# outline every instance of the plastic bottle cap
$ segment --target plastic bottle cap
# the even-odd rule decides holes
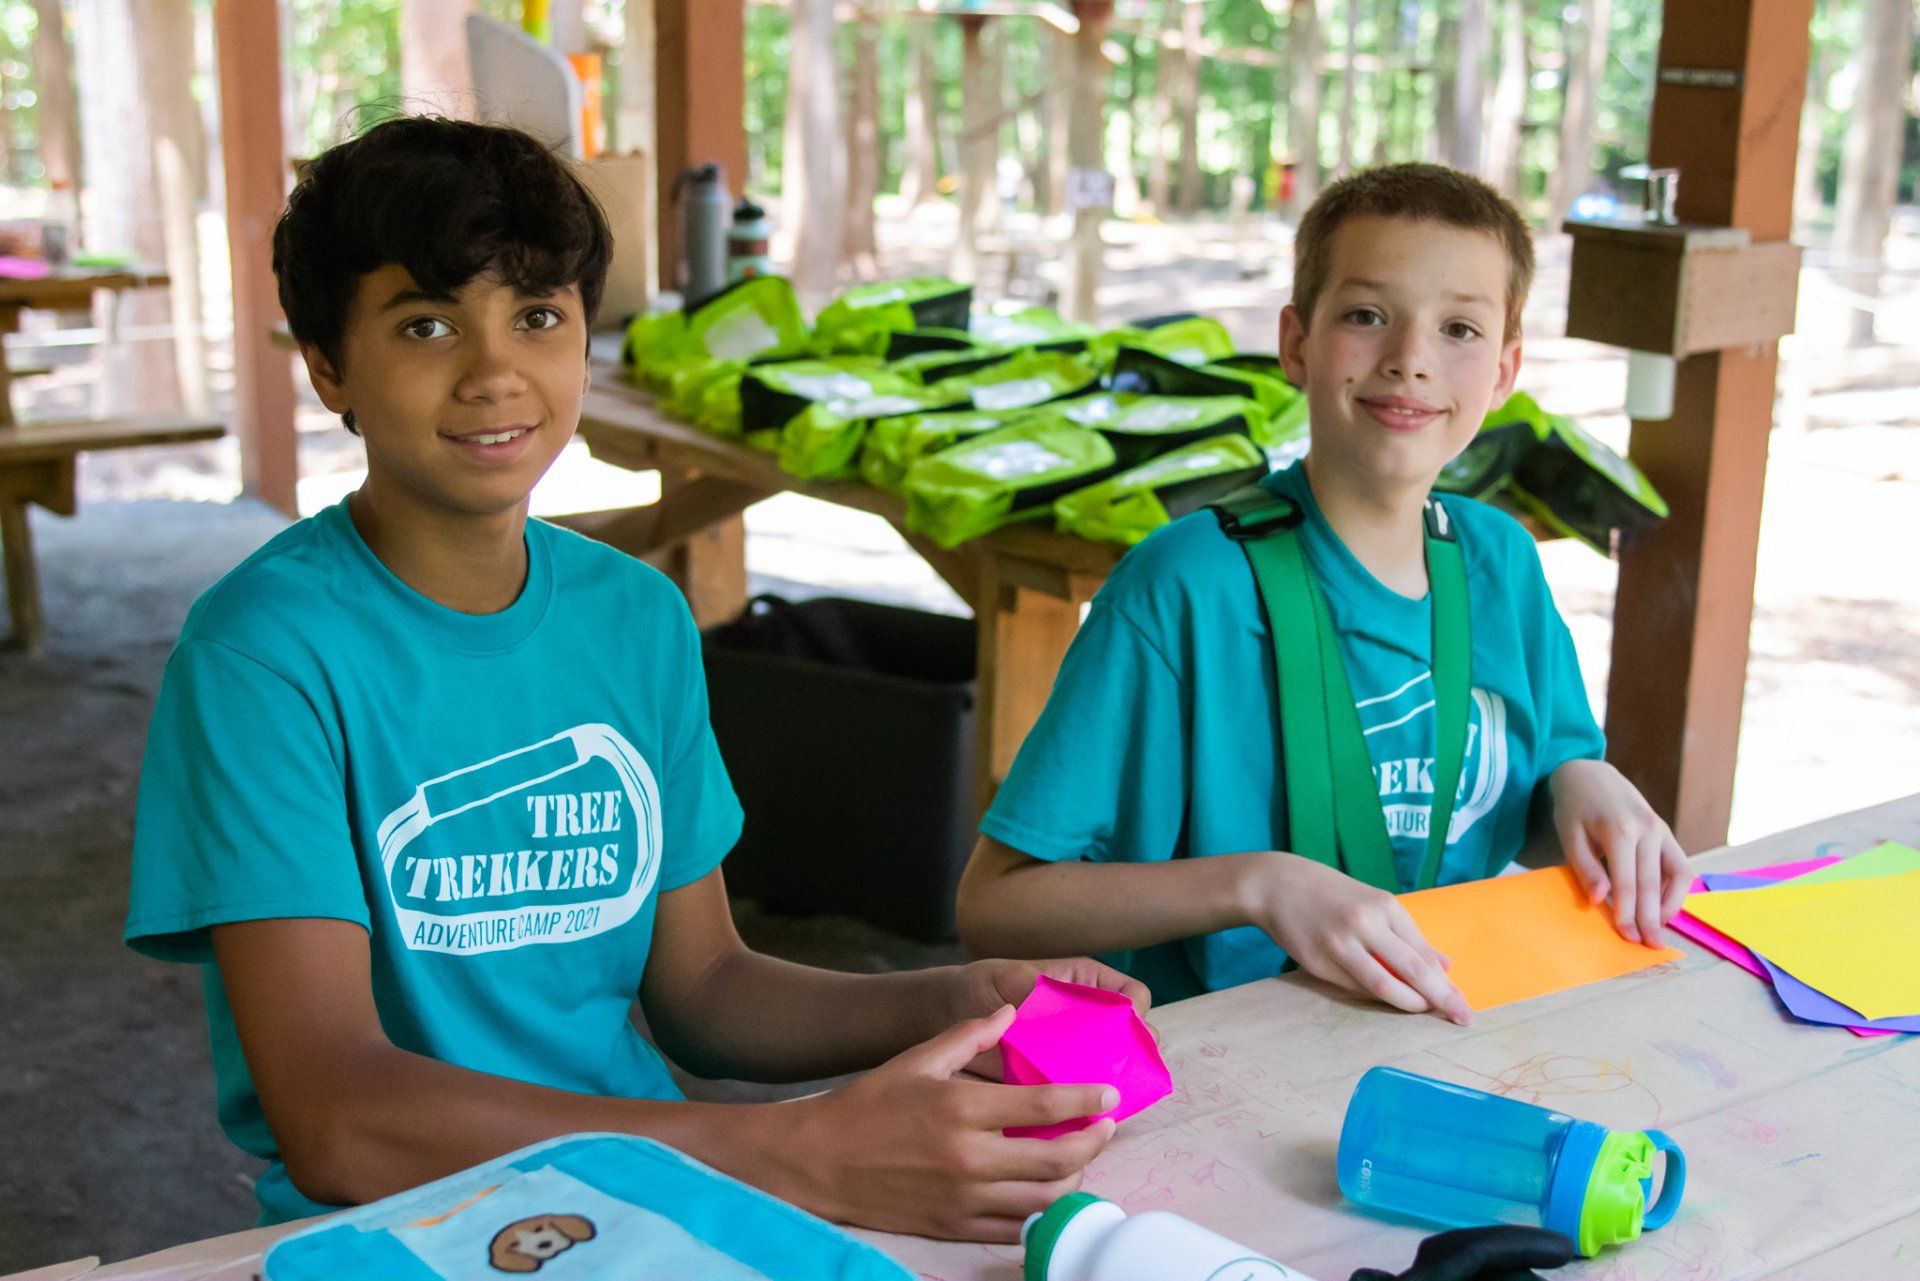
[[[1058,1199],[1043,1212],[1028,1219],[1023,1227],[1022,1238],[1025,1248],[1024,1281],[1048,1281],[1048,1272],[1052,1254],[1061,1236],[1075,1216],[1092,1206],[1102,1204],[1104,1199],[1087,1192],[1074,1192]]]
[[[1610,1132],[1603,1142],[1589,1178],[1580,1218],[1577,1244],[1582,1253],[1591,1258],[1605,1246],[1633,1241],[1641,1234],[1646,1205],[1645,1181],[1652,1177],[1655,1146],[1644,1132]]]

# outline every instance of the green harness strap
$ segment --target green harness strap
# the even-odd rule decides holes
[[[1401,891],[1377,785],[1328,606],[1295,532],[1305,516],[1298,504],[1255,483],[1212,504],[1225,532],[1244,547],[1270,624],[1277,677],[1281,757],[1288,805],[1288,838],[1291,850],[1389,892]],[[1425,507],[1425,542],[1432,611],[1432,670],[1437,728],[1434,788],[1427,849],[1416,888],[1430,888],[1438,878],[1464,759],[1470,707],[1470,638],[1464,560],[1452,521],[1438,500],[1430,499]]]

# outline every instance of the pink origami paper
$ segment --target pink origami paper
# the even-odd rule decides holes
[[[1123,993],[1065,982],[1041,975],[1001,1041],[1004,1079],[1016,1085],[1071,1084],[1112,1084],[1120,1093],[1120,1104],[1108,1112],[1051,1125],[1009,1128],[1005,1133],[1014,1137],[1054,1138],[1082,1129],[1105,1116],[1119,1121],[1140,1112],[1171,1092],[1171,1078],[1151,1031]]]

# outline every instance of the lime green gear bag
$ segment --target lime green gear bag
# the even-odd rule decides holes
[[[822,355],[884,355],[892,332],[928,328],[967,330],[972,298],[972,287],[940,276],[924,276],[856,285],[835,298],[816,318],[814,333],[815,351]]]
[[[739,382],[740,422],[746,434],[777,430],[780,465],[791,473],[808,479],[851,476],[868,420],[875,418],[953,406],[954,400],[885,368],[872,357],[845,357],[834,360],[808,360],[758,366],[747,370]]]
[[[987,411],[965,409],[901,415],[877,419],[869,423],[861,451],[859,469],[861,477],[874,488],[899,493],[911,464],[968,439],[1049,411],[1025,409]]]
[[[1059,530],[1090,539],[1134,545],[1156,529],[1260,479],[1268,470],[1264,453],[1244,435],[1227,434],[1192,443],[1095,484],[1066,494],[1052,505]]]
[[[1553,531],[1576,538],[1604,554],[1611,554],[1614,533],[1627,539],[1651,529],[1668,516],[1668,506],[1637,466],[1563,416],[1547,415],[1550,431],[1516,466],[1508,487],[1518,505]]]
[[[1525,392],[1515,392],[1501,405],[1488,414],[1471,443],[1441,470],[1434,487],[1437,491],[1481,499],[1489,497],[1508,481],[1517,467],[1552,432],[1551,417]]]
[[[981,434],[912,464],[903,486],[908,527],[947,549],[1012,522],[1047,516],[1054,500],[1065,493],[1108,476],[1119,469],[1112,445],[1101,434],[1048,415]]]

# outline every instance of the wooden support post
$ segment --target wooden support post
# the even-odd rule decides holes
[[[297,515],[296,487],[298,466],[293,373],[288,355],[274,346],[269,335],[281,318],[271,262],[271,236],[285,202],[288,164],[283,137],[279,16],[276,0],[215,0],[214,17],[221,104],[221,131],[233,291],[234,425],[240,443],[243,490],[291,516]]]
[[[1080,26],[1075,36],[1069,126],[1069,171],[1104,171],[1105,108],[1110,69],[1102,46],[1114,11],[1112,0],[1074,0],[1073,9]],[[1103,261],[1102,225],[1109,211],[1104,205],[1088,201],[1085,192],[1074,202],[1064,309],[1069,319],[1090,323],[1098,320],[1098,293]]]
[[[745,0],[655,0],[656,184],[660,287],[675,292],[681,287],[680,221],[673,200],[673,181],[688,168],[713,161],[722,163],[731,192],[736,196],[744,191],[748,162],[744,114],[745,92]]]
[[[976,810],[983,814],[1047,701],[1057,670],[1079,626],[1080,603],[1009,582],[1008,566],[997,557],[987,557],[980,576],[981,590],[975,607],[978,630],[976,705]]]
[[[680,221],[673,200],[674,180],[689,167],[714,161],[721,163],[732,195],[744,192],[748,163],[745,123],[745,0],[654,0],[654,57],[657,227],[660,287],[675,292],[681,287]],[[703,627],[735,617],[746,601],[745,535],[743,518],[733,516],[713,524],[681,542],[666,555],[666,569],[687,594],[696,622]],[[693,478],[689,474],[662,469],[662,504]]]
[[[1717,846],[1726,840],[1748,655],[1758,537],[1777,358],[1775,343],[1693,356],[1678,366],[1674,415],[1665,423],[1635,422],[1630,453],[1671,505],[1670,519],[1622,551],[1606,717],[1610,758],[1636,783],[1689,851]],[[1806,76],[1812,0],[1671,0],[1666,4],[1651,125],[1650,164],[1681,169],[1677,214],[1681,222],[1746,228],[1755,242],[1783,240],[1790,234],[1797,136]]]
[[[740,516],[732,515],[709,523],[672,544],[661,557],[649,557],[682,588],[697,625],[703,629],[735,618],[743,609],[747,599],[744,522]],[[701,499],[703,482],[699,473],[671,468],[662,468],[660,506],[663,513],[682,500],[697,504]]]

